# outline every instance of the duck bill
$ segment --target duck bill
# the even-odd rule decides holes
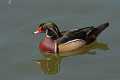
[[[35,35],[39,35],[37,34],[44,32],[44,30],[41,26],[40,28],[36,28],[38,29],[34,32]]]
[[[41,33],[39,31],[35,31],[34,33],[35,35]]]

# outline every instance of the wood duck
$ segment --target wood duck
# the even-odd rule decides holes
[[[60,32],[57,25],[55,23],[51,22],[45,22],[41,24],[40,24],[34,33],[35,35],[43,32],[46,33],[44,40],[41,43],[40,41],[39,47],[40,51],[42,51],[48,54],[59,54],[65,52],[70,52],[82,47],[86,45],[90,44],[95,41],[98,35],[105,29],[109,26],[109,23],[107,22],[96,27],[93,26],[89,27],[82,28],[68,31],[64,31]]]

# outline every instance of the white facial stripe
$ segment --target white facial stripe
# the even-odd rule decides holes
[[[58,37],[56,30],[55,28],[55,30],[51,28],[49,29],[52,30],[56,35]]]

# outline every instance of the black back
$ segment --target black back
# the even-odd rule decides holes
[[[88,27],[80,29],[75,30],[73,31],[69,31],[64,34],[63,37],[59,38],[58,40],[58,44],[64,43],[71,40],[76,39],[81,39],[87,42],[85,43],[88,44],[89,44],[96,40],[96,37],[105,29],[109,26],[109,23],[107,22],[105,23],[100,25],[96,27],[91,26],[93,27]]]
[[[58,44],[61,44],[75,39],[79,39],[86,40],[87,35],[95,28],[93,27],[85,27],[87,28],[78,29],[73,31],[69,31],[64,34],[63,37],[59,38],[58,40]]]

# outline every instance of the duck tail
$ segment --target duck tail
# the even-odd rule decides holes
[[[107,22],[105,23],[100,25],[95,28],[93,28],[93,29],[88,35],[86,38],[87,44],[88,44],[94,41],[95,39],[96,41],[96,37],[109,26],[109,23]]]
[[[95,28],[92,32],[92,35],[93,33],[96,37],[97,36],[109,26],[109,23],[107,22],[105,23],[100,25]]]

